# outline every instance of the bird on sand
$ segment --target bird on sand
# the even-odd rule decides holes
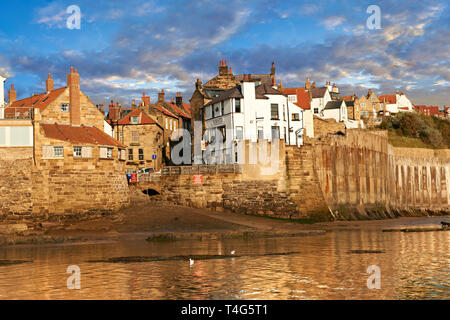
[[[189,260],[191,268],[194,264],[196,262],[194,260],[190,258]]]
[[[234,250],[232,252],[231,250],[231,255],[233,255],[237,252]]]

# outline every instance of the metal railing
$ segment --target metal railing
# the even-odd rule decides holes
[[[0,120],[32,120],[34,117],[34,108],[26,107],[7,107],[9,108],[4,108],[0,109]]]

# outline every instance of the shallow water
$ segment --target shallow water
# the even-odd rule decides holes
[[[390,233],[369,230],[330,232],[323,236],[232,240],[188,241],[165,242],[125,241],[117,243],[16,247],[0,248],[0,260],[19,260],[32,262],[10,265],[0,265],[0,299],[450,299],[450,232]],[[81,271],[81,290],[68,290],[66,283],[69,276],[66,272],[69,265],[78,265]],[[379,266],[381,271],[381,289],[368,290],[366,269],[371,265]],[[196,255],[194,264],[190,266],[189,259]],[[125,258],[126,263],[118,262],[116,258]]]

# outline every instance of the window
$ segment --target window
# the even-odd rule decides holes
[[[134,117],[131,117],[131,123],[134,124],[138,124],[139,120],[140,119],[136,116],[132,116]]]
[[[167,131],[169,129],[168,124],[168,120],[166,117],[165,122],[165,126]]]
[[[365,103],[361,103],[361,107],[363,108],[367,105]]]
[[[128,159],[129,161],[133,161],[134,160],[133,149],[128,149]]]
[[[240,113],[241,111],[241,100],[239,99],[235,99],[235,111],[236,113]]]
[[[53,156],[56,157],[63,158],[64,156],[64,148],[61,146],[54,146],[53,149]]]
[[[126,150],[124,149],[120,149],[118,155],[119,153],[119,160],[124,160],[122,161],[126,160]]]
[[[69,104],[65,103],[62,103],[61,106],[61,112],[69,112]]]
[[[286,127],[284,127],[284,138],[286,144],[287,142],[287,138]]]
[[[76,158],[82,157],[82,147],[79,147],[75,146],[74,149],[74,154],[73,152],[74,157],[78,157]]]
[[[113,148],[107,147],[100,147],[100,158],[103,159],[112,159]]]
[[[258,139],[262,140],[263,138],[264,140],[264,132],[263,127],[259,127],[257,128],[258,134]]]
[[[293,113],[292,116],[292,121],[300,121],[299,114],[300,113]]]
[[[314,113],[317,114],[319,113],[319,109],[318,108],[314,108]]]
[[[226,140],[226,130],[225,126],[222,126],[217,128],[218,132],[220,132],[220,133],[222,136],[222,141],[225,142]]]
[[[297,96],[295,95],[292,95],[288,96],[288,101],[294,103],[298,102],[297,101]]]
[[[283,120],[286,121],[286,116],[285,107],[283,104]]]
[[[144,149],[139,149],[139,160],[142,161],[144,160]]]
[[[64,148],[61,146],[43,146],[43,158],[63,158],[64,156]]]
[[[137,131],[132,131],[131,144],[138,145],[139,143],[139,132]]]
[[[280,139],[280,130],[279,126],[272,126],[272,141],[279,139]]]
[[[274,120],[279,120],[279,115],[278,104],[271,104],[271,119]]]
[[[367,111],[361,111],[361,117],[368,117],[369,116],[369,112]]]
[[[221,104],[221,115],[224,115],[225,111],[224,106],[224,101],[222,101]]]
[[[94,148],[90,147],[82,147],[82,157],[85,158],[92,158],[92,149]]]
[[[124,140],[124,135],[122,130],[120,133],[119,131],[119,139],[123,144]]]
[[[236,129],[236,139],[241,140],[243,139],[243,127],[241,126],[237,126]]]
[[[170,130],[174,130],[173,129],[172,123],[173,125],[173,120],[171,119],[169,120]]]

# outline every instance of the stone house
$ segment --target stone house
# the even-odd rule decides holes
[[[132,111],[117,121],[113,124],[114,132],[114,137],[123,144],[128,146],[126,153],[126,169],[128,173],[137,172],[141,169],[152,168],[158,172],[161,168],[163,155],[164,137],[164,129],[157,121],[140,109],[134,108]],[[114,109],[110,110],[114,112]]]
[[[47,219],[53,216],[80,215],[84,214],[113,212],[129,204],[129,193],[126,178],[124,174],[125,164],[126,146],[103,132],[103,115],[98,109],[80,89],[80,80],[78,72],[72,68],[67,77],[67,87],[54,89],[50,74],[46,82],[46,92],[16,101],[16,93],[13,86],[9,93],[9,100],[5,109],[4,119],[0,119],[0,153],[10,155],[0,163],[0,169],[9,168],[6,176],[23,182],[14,191],[22,195],[13,201],[0,195],[0,199],[3,204],[1,211],[7,218],[11,215],[20,215],[22,219],[32,218]]]

